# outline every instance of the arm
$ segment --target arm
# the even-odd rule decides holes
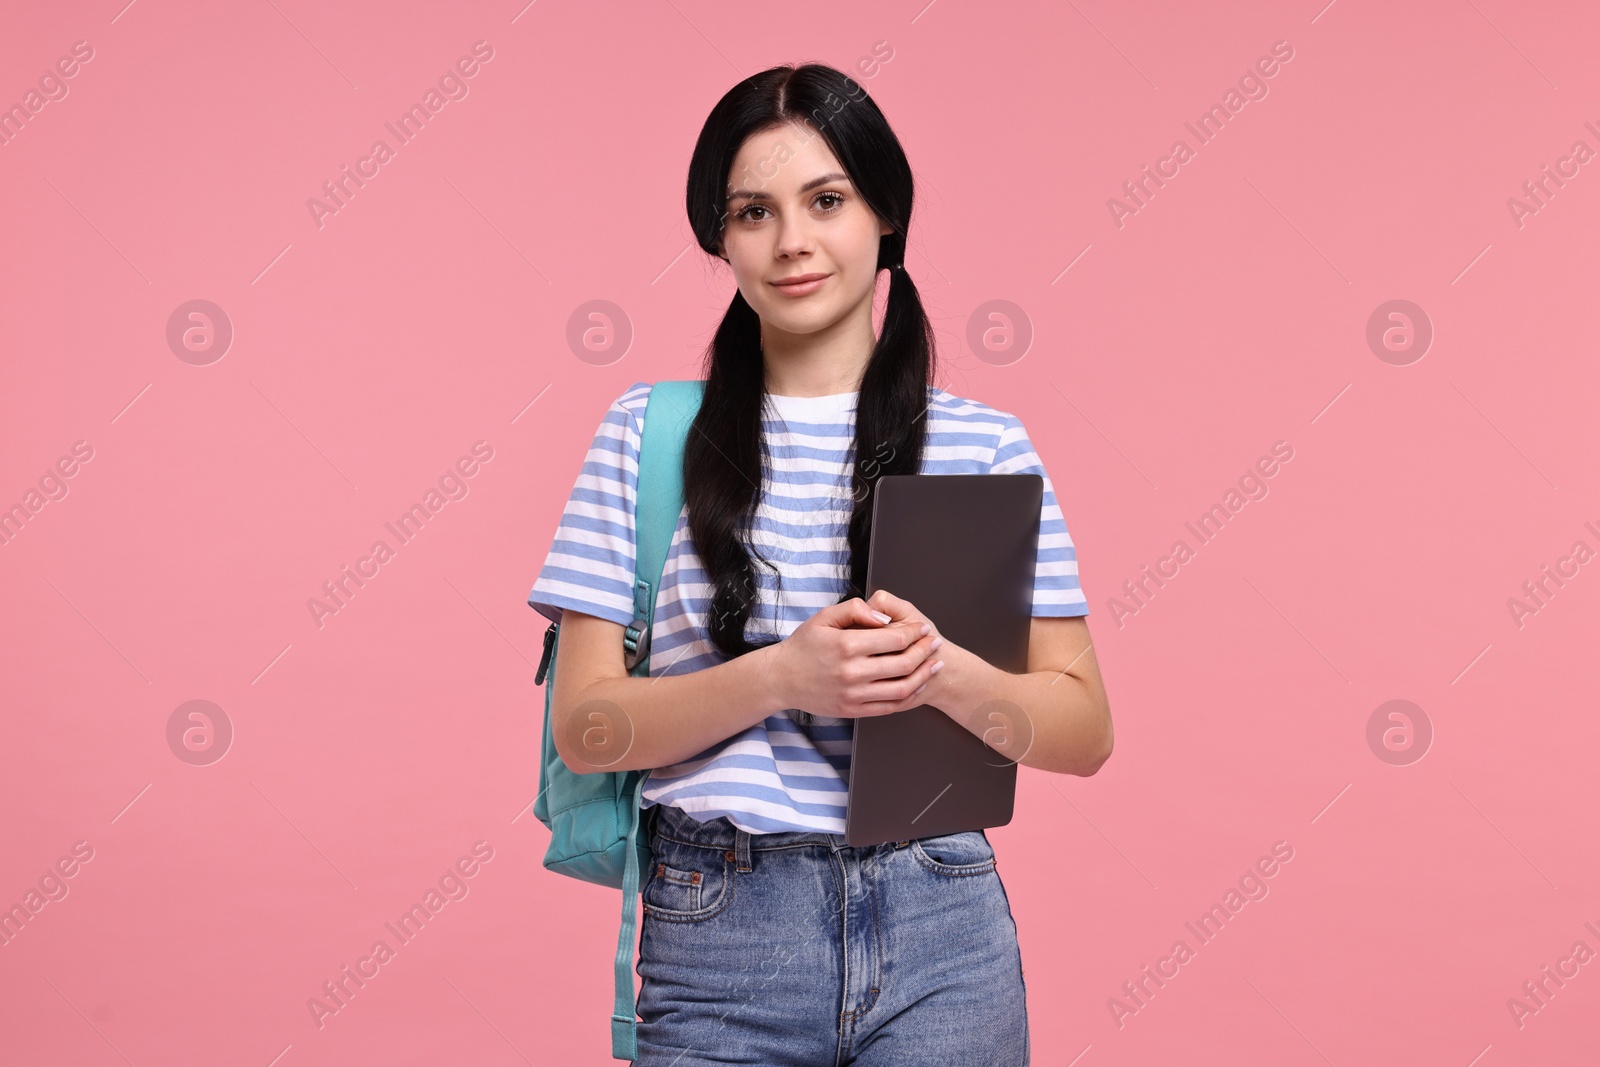
[[[898,623],[856,597],[819,610],[785,639],[695,672],[646,678],[631,677],[624,666],[621,624],[568,609],[564,610],[551,706],[553,740],[564,763],[577,773],[666,767],[692,758],[774,714],[792,708],[841,717],[890,714],[922,704],[922,691],[935,675],[937,661],[931,657],[938,636],[920,620]]]
[[[1050,771],[1085,776],[1096,773],[1113,751],[1113,732],[1108,702],[1084,617],[1033,616],[1031,621],[1027,672],[1018,675],[1003,671],[959,646],[950,646],[949,666],[927,689],[928,701],[1012,761]],[[1065,588],[1077,588],[1075,553],[1053,485],[1020,419],[1007,413],[989,472],[1038,474],[1043,480],[1034,602],[1061,603]],[[883,608],[899,616],[899,609]]]
[[[946,640],[940,651],[949,666],[933,679],[922,697],[942,711],[1008,759],[1043,770],[1083,776],[1093,775],[1112,754],[1114,737],[1109,705],[1084,617],[1035,617],[1031,623],[1027,674],[1014,674],[997,668],[975,654]]]
[[[931,679],[919,699],[939,709],[1011,761],[1053,772],[1087,776],[1096,773],[1112,753],[1114,738],[1108,702],[1084,617],[1035,617],[1031,621],[1027,673],[1015,674],[1002,670],[958,644],[945,640],[938,653],[948,666]],[[867,600],[900,622],[929,621],[909,602],[880,589]]]
[[[553,738],[559,756],[576,773],[635,770],[668,766],[685,760],[786,708],[777,694],[771,667],[778,645],[772,645],[696,672],[639,679],[628,675],[622,652],[622,625],[568,608],[564,613],[559,638],[559,667],[555,672],[551,709]]]

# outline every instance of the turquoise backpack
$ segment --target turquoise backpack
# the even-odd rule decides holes
[[[552,835],[543,863],[550,871],[622,890],[622,915],[615,965],[615,1001],[611,1019],[613,1058],[633,1060],[638,1049],[634,991],[634,955],[640,872],[649,868],[649,842],[639,835],[641,793],[650,770],[575,774],[561,759],[553,742],[551,709],[559,622],[548,626],[535,685],[546,683],[539,793],[532,810]],[[656,595],[670,543],[685,502],[682,472],[685,439],[703,396],[703,380],[655,382],[648,397],[640,451],[636,501],[636,566],[633,621],[623,630],[624,661],[632,677],[647,677]]]

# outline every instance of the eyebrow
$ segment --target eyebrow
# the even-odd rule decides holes
[[[813,179],[801,186],[798,192],[803,194],[823,185],[835,182],[849,182],[848,176],[840,172],[834,172]],[[771,195],[763,191],[737,190],[731,190],[726,199],[731,200],[737,199],[772,200]]]

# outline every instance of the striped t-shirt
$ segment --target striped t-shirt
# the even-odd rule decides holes
[[[757,645],[786,637],[814,613],[839,601],[848,585],[848,522],[853,504],[849,476],[854,449],[854,414],[858,392],[815,397],[768,396],[762,419],[769,466],[752,526],[758,596],[745,635]],[[678,764],[651,770],[641,805],[672,804],[704,822],[721,815],[751,834],[791,831],[844,833],[853,719],[800,715],[793,709],[774,715]],[[627,389],[607,410],[590,447],[528,603],[556,623],[566,607],[627,626],[632,621],[635,562],[634,523],[639,451],[650,383],[638,382]],[[1014,416],[930,385],[927,434],[920,474],[1037,473],[1044,479],[1033,608],[1034,616],[1084,616],[1090,611],[1078,580],[1076,554],[1050,480],[1021,422]],[[710,642],[705,619],[712,589],[690,535],[685,506],[670,545],[657,598],[650,649],[650,676],[689,673],[727,660]],[[759,559],[764,556],[778,569],[778,581]]]

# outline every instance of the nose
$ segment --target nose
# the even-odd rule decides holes
[[[810,220],[802,213],[797,215],[792,213],[784,216],[780,222],[776,252],[782,258],[793,258],[810,252],[813,244]]]

